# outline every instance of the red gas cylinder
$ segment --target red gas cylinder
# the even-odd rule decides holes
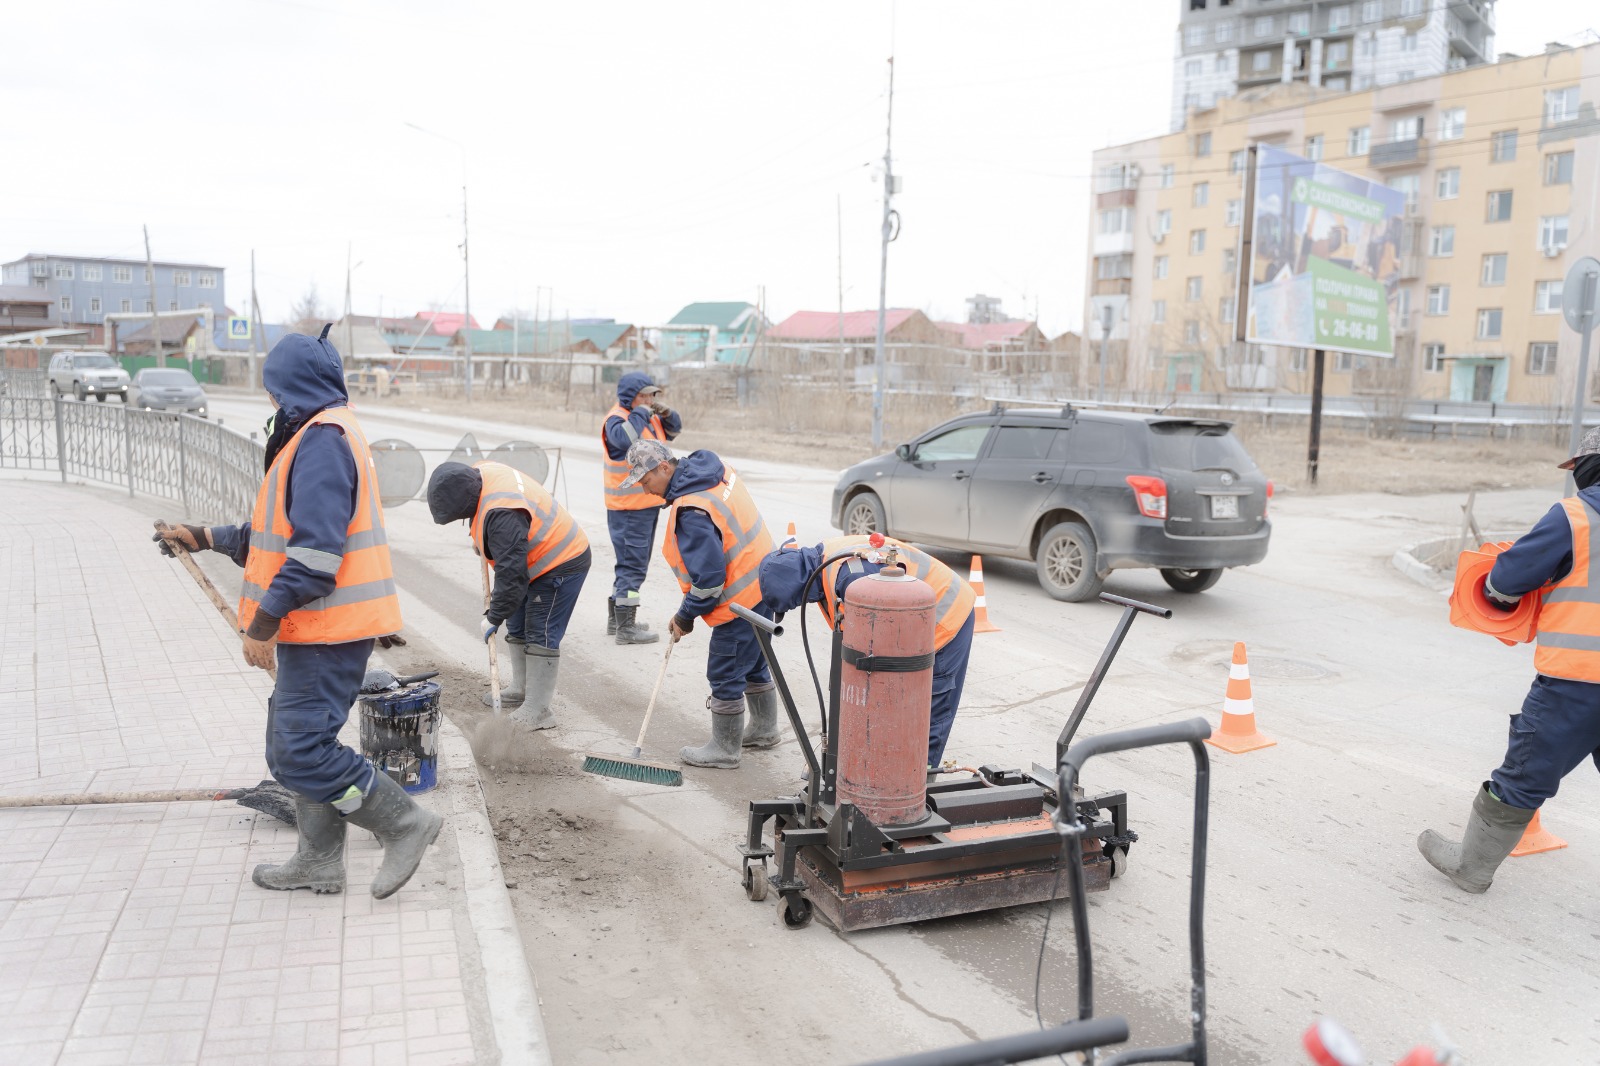
[[[926,770],[935,644],[935,596],[930,586],[897,567],[888,567],[848,585],[843,612],[837,799],[856,805],[877,826],[911,825],[925,817]]]

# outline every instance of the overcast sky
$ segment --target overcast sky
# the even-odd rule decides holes
[[[916,2],[692,3],[249,0],[226,2],[8,4],[0,76],[0,261],[30,252],[142,257],[141,225],[149,223],[155,258],[223,265],[229,305],[246,306],[253,248],[264,316],[278,321],[313,281],[331,310],[342,309],[347,245],[354,249],[353,304],[357,313],[403,314],[462,305],[460,185],[470,190],[473,314],[485,325],[517,306],[530,317],[539,298],[561,314],[661,324],[692,300],[764,300],[770,316],[838,306],[836,204],[842,203],[844,300],[849,310],[876,307],[887,62],[896,51],[894,153],[904,234],[891,248],[888,302],[959,320],[968,294],[999,295],[1012,315],[1037,313],[1049,335],[1080,325],[1091,150],[1166,132],[1178,0]],[[1600,23],[1592,0],[1502,0],[1498,48],[1526,53]],[[465,149],[408,128],[407,122],[458,140]]]

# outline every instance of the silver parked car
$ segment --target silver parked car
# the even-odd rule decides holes
[[[187,369],[148,367],[140,370],[134,376],[128,402],[139,408],[147,410],[185,412],[207,417],[208,401],[204,390]]]
[[[52,357],[48,372],[53,394],[60,396],[70,392],[81,402],[91,395],[102,403],[108,395],[117,395],[126,402],[129,388],[129,376],[120,364],[104,353],[94,352],[62,351]]]

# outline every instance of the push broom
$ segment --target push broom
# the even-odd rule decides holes
[[[637,739],[630,758],[593,752],[587,753],[582,769],[586,772],[617,779],[669,786],[682,786],[683,776],[680,768],[640,759],[642,746],[665,675],[673,648],[677,641],[675,637],[668,641]]]

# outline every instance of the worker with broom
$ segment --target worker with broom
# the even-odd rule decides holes
[[[294,795],[299,841],[297,853],[285,864],[256,866],[252,879],[263,888],[340,892],[345,884],[344,851],[347,821],[376,834],[385,854],[370,891],[380,900],[396,892],[412,875],[442,826],[442,818],[420,807],[401,787],[337,738],[360,689],[375,639],[398,632],[401,622],[374,466],[361,428],[349,407],[341,361],[324,328],[321,338],[290,333],[266,356],[262,381],[276,409],[266,445],[265,472],[249,523],[235,526],[181,526],[160,530],[155,539],[227,554],[245,569],[238,615],[246,663],[277,673],[266,724],[266,762],[273,777]]]
[[[470,466],[457,462],[442,463],[430,477],[426,499],[437,524],[470,519],[470,536],[477,554],[494,566],[494,588],[479,626],[486,643],[505,622],[512,674],[510,686],[499,694],[503,706],[515,706],[511,719],[535,731],[556,725],[552,706],[560,664],[560,646],[592,561],[589,541],[570,513],[538,482],[507,465],[486,460]],[[493,705],[492,694],[485,694],[484,702]]]
[[[704,746],[681,748],[680,759],[693,766],[736,769],[744,747],[769,748],[779,743],[775,686],[751,625],[731,611],[736,603],[769,618],[757,581],[759,563],[774,547],[770,535],[741,477],[715,454],[701,449],[677,459],[663,441],[646,438],[635,442],[628,451],[629,470],[622,487],[637,485],[665,500],[670,507],[662,552],[684,595],[669,626],[672,641],[688,636],[699,619],[711,628],[706,675],[712,691],[706,703],[712,714],[712,736]]]
[[[829,539],[810,547],[784,547],[768,554],[761,564],[758,577],[764,603],[777,616],[816,602],[829,629],[835,628],[843,616],[844,593],[852,582],[882,569],[893,558],[911,576],[928,583],[935,595],[935,644],[927,766],[939,767],[952,728],[964,685],[974,631],[975,592],[963,578],[939,560],[897,540],[876,535],[849,535]]]
[[[1537,595],[1543,600],[1536,621],[1535,678],[1518,714],[1510,716],[1509,741],[1503,762],[1476,791],[1463,837],[1457,842],[1429,829],[1420,834],[1417,845],[1425,859],[1467,893],[1482,893],[1489,888],[1496,870],[1516,846],[1539,807],[1557,792],[1561,779],[1590,757],[1600,768],[1600,430],[1588,430],[1576,450],[1559,468],[1571,471],[1577,492],[1553,506],[1526,534],[1497,556],[1483,589],[1487,602],[1507,611],[1515,610],[1524,596]]]
[[[602,427],[604,492],[608,529],[615,557],[614,583],[607,609],[607,635],[614,635],[617,644],[648,644],[658,641],[660,636],[636,620],[660,512],[666,501],[635,483],[627,482],[629,448],[640,439],[675,440],[682,428],[681,416],[659,401],[662,390],[647,373],[629,372],[618,380],[616,404],[609,410]]]

